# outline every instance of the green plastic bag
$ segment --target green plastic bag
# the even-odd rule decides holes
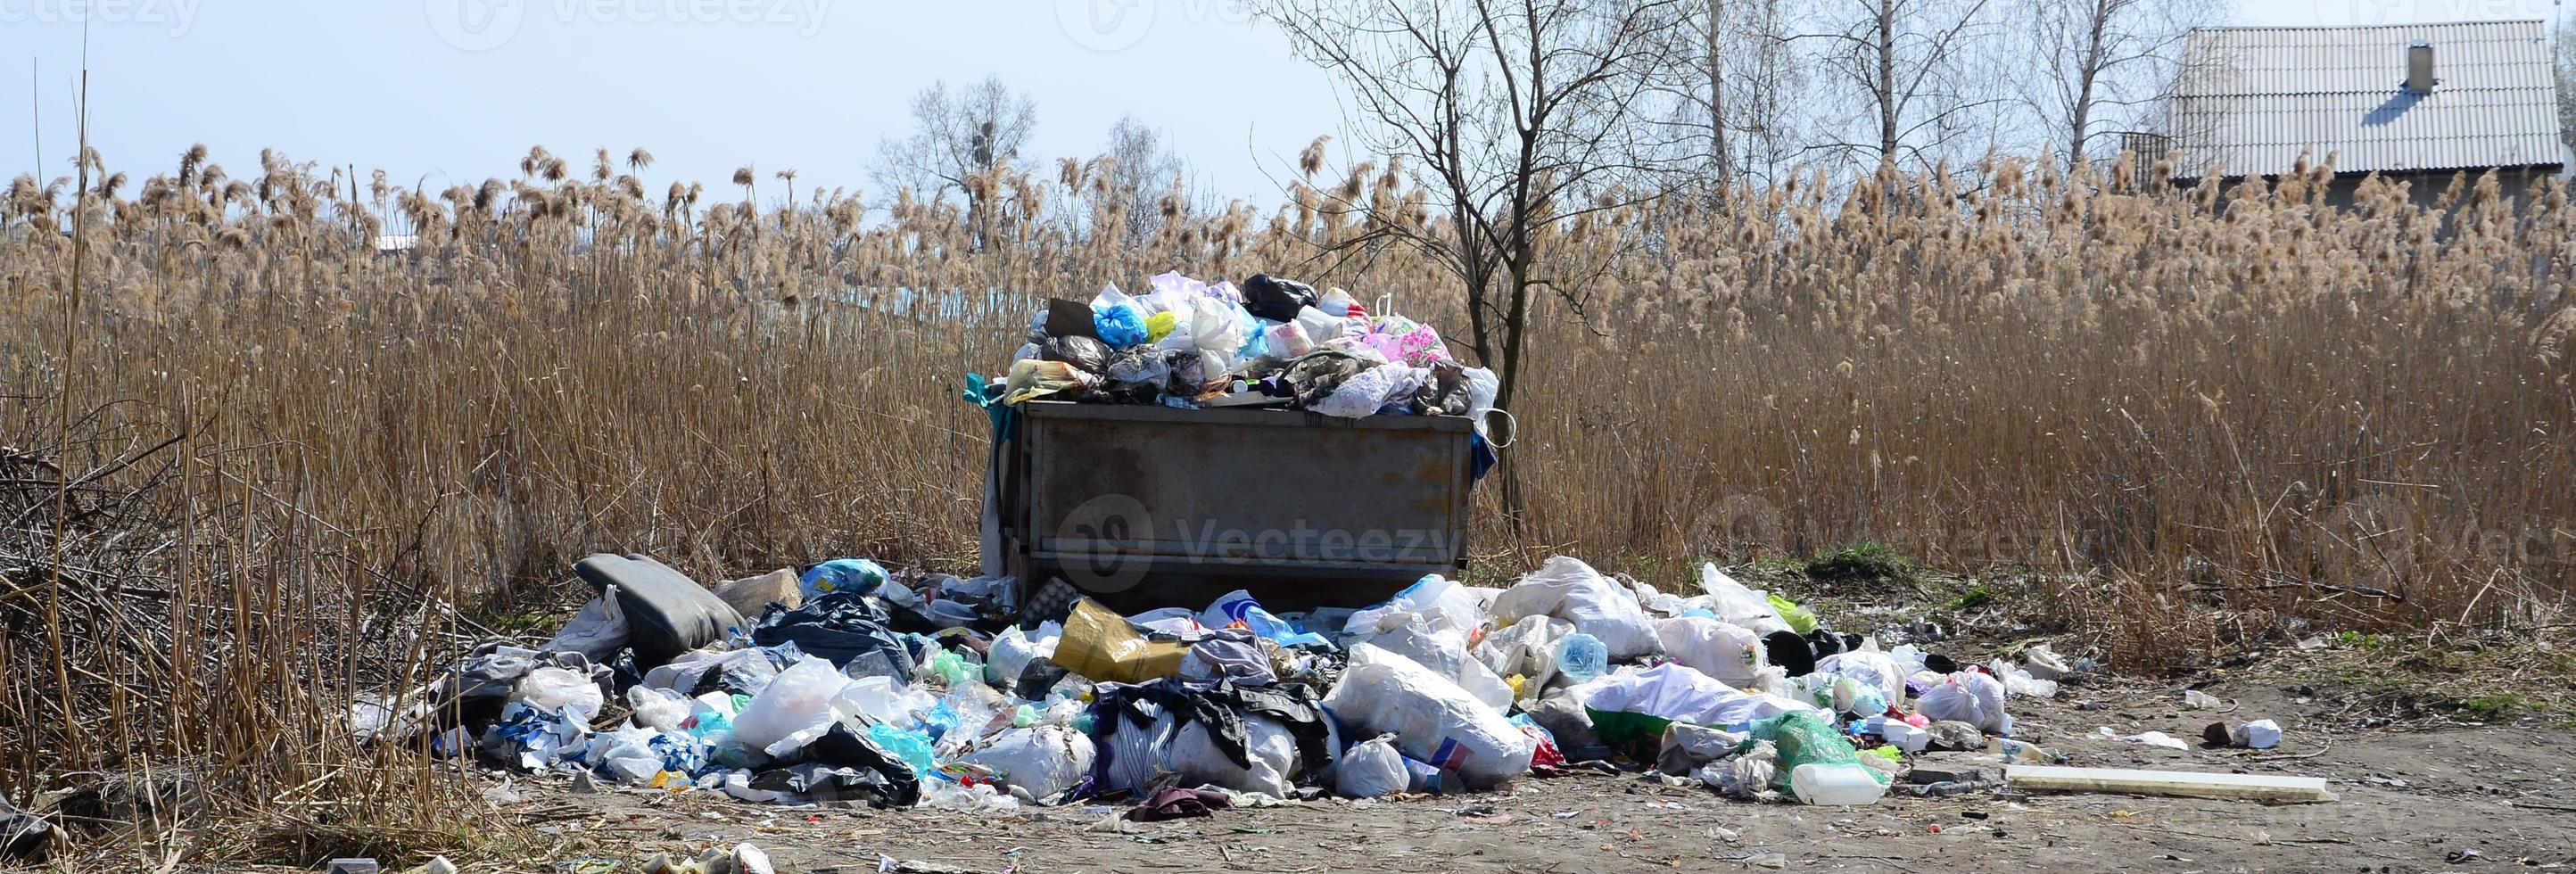
[[[1891,782],[1887,774],[1861,764],[1858,750],[1849,742],[1822,716],[1806,710],[1782,714],[1754,722],[1744,748],[1749,750],[1755,741],[1771,741],[1779,753],[1779,763],[1775,785],[1781,792],[1791,792],[1791,773],[1800,765],[1809,764],[1862,766],[1882,785]]]
[[[1802,636],[1814,632],[1818,625],[1818,620],[1814,613],[1798,604],[1777,594],[1769,594],[1766,599],[1792,631]]]

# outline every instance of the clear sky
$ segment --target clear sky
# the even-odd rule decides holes
[[[955,84],[996,75],[1035,98],[1039,124],[1029,158],[1098,155],[1122,113],[1164,130],[1205,189],[1276,202],[1278,188],[1263,173],[1284,174],[1313,137],[1339,130],[1342,114],[1329,76],[1292,56],[1284,36],[1252,19],[1239,0],[0,0],[0,180],[38,169],[33,100],[41,103],[43,175],[68,175],[74,144],[73,106],[84,11],[89,21],[91,139],[111,168],[140,177],[172,170],[188,145],[203,141],[237,179],[254,174],[262,147],[330,165],[385,169],[405,185],[426,177],[429,188],[512,173],[531,145],[544,145],[586,173],[593,148],[649,147],[657,157],[647,188],[689,178],[720,187],[740,165],[799,171],[798,185],[869,187],[866,169],[881,138],[909,130],[908,99],[938,78]]]
[[[1032,157],[1097,155],[1114,120],[1129,112],[1165,131],[1203,189],[1272,203],[1295,153],[1318,134],[1337,132],[1344,117],[1332,79],[1292,55],[1284,37],[1247,14],[1244,0],[0,0],[0,177],[38,170],[39,116],[44,176],[67,174],[74,141],[72,103],[84,18],[89,24],[93,142],[114,168],[140,176],[168,171],[188,144],[202,142],[237,176],[252,175],[260,148],[273,147],[296,159],[387,170],[404,185],[424,179],[430,187],[512,173],[529,146],[543,144],[585,170],[592,148],[649,147],[661,160],[646,178],[654,189],[676,178],[723,184],[737,166],[799,170],[799,186],[864,186],[878,140],[908,128],[907,98],[938,78],[960,83],[994,74],[1035,96],[1040,120]],[[2559,16],[2552,0],[2244,0],[2233,18],[2244,25],[2349,24]]]

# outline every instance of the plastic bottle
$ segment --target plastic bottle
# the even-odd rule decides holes
[[[1597,638],[1586,633],[1576,632],[1561,638],[1557,646],[1558,671],[1574,683],[1590,682],[1608,671],[1608,657],[1605,644]]]
[[[1806,763],[1796,766],[1791,773],[1792,793],[1804,804],[1826,806],[1861,806],[1874,804],[1885,794],[1887,787],[1867,765],[1849,763],[1837,764]]]
[[[2007,764],[2056,765],[2065,763],[2066,757],[2051,749],[2004,738],[1994,738],[1989,743],[1988,752],[2004,756]]]

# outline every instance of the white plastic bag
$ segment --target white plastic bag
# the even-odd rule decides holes
[[[646,728],[664,732],[680,731],[680,726],[691,714],[693,702],[686,696],[670,690],[640,685],[629,688],[626,697],[635,723]]]
[[[1889,654],[1870,649],[1833,654],[1818,660],[1816,673],[1837,674],[1871,684],[1876,687],[1879,699],[1888,704],[1899,704],[1905,700],[1907,672]]]
[[[913,728],[918,721],[918,713],[934,708],[938,702],[935,697],[923,691],[906,687],[893,678],[882,676],[869,676],[852,681],[835,694],[829,702],[834,718],[857,728],[864,728],[860,718],[864,716],[864,724],[888,724],[903,728]]]
[[[1324,397],[1308,406],[1310,410],[1324,415],[1347,418],[1364,418],[1375,414],[1380,408],[1400,400],[1418,390],[1428,370],[1397,364],[1387,364],[1362,371],[1346,380]]]
[[[733,722],[733,738],[736,744],[782,758],[823,735],[834,724],[830,703],[839,692],[852,682],[824,659],[808,655],[779,674],[747,704]]]
[[[1415,760],[1458,772],[1473,787],[1491,786],[1528,772],[1537,741],[1452,682],[1407,658],[1365,644],[1353,646],[1348,669],[1324,701],[1324,707],[1346,726],[1361,731],[1396,734],[1401,752]]]
[[[1720,727],[1746,723],[1787,712],[1813,709],[1801,702],[1732,688],[1707,675],[1679,664],[1665,663],[1642,669],[1625,670],[1590,685],[1586,706],[1593,711],[1641,714],[1697,725]]]
[[[1994,678],[1982,673],[1964,671],[1949,675],[1943,682],[1920,697],[1917,709],[1922,716],[1935,721],[1957,721],[1969,723],[1990,734],[2007,733],[2011,724],[2004,708],[2005,688]]]
[[[1420,613],[1411,620],[1387,629],[1353,638],[1355,643],[1368,643],[1385,651],[1402,655],[1448,679],[1497,713],[1507,713],[1513,699],[1510,686],[1487,665],[1470,654],[1467,647],[1468,632],[1458,629],[1434,630]]]
[[[1258,792],[1282,798],[1294,797],[1293,777],[1300,771],[1300,758],[1293,736],[1275,720],[1251,712],[1243,715],[1248,766],[1238,766],[1218,747],[1204,721],[1193,721],[1180,727],[1167,750],[1166,770],[1180,776],[1180,786],[1208,784],[1244,792]]]
[[[1788,624],[1770,604],[1764,592],[1749,588],[1720,571],[1714,563],[1704,563],[1700,573],[1700,586],[1711,598],[1710,608],[1720,619],[1750,629],[1760,636],[1789,628]]]
[[[657,733],[651,729],[629,726],[597,735],[591,739],[582,759],[614,782],[633,785],[648,783],[663,770],[663,757],[648,746]]]
[[[1061,626],[1055,622],[1042,624],[1035,635],[1027,634],[1016,626],[1008,628],[994,638],[986,666],[987,681],[1005,688],[1015,684],[1027,665],[1036,658],[1052,657],[1062,634]]]
[[[1352,798],[1375,798],[1404,791],[1408,785],[1409,776],[1402,755],[1396,748],[1393,735],[1382,735],[1376,738],[1356,744],[1343,754],[1335,768],[1335,787],[1339,794]]]
[[[2041,679],[2001,658],[1989,662],[1988,669],[2003,685],[2008,695],[2019,695],[2042,698],[2053,698],[2058,690],[2058,683],[2052,680]]]
[[[1551,615],[1571,622],[1577,630],[1600,639],[1613,660],[1632,659],[1664,652],[1654,625],[1632,593],[1576,558],[1556,556],[1498,596],[1493,606],[1494,617],[1500,623],[1515,623],[1529,615]]]
[[[535,669],[521,679],[510,697],[511,701],[524,703],[539,710],[564,712],[574,722],[585,726],[595,720],[605,703],[605,697],[596,683],[583,673],[559,667],[548,666]]]
[[[1748,629],[1715,619],[1700,617],[1683,617],[1661,620],[1655,627],[1665,653],[1677,662],[1739,689],[1750,688],[1763,661],[1764,651],[1760,637]]]
[[[626,645],[630,634],[629,625],[617,600],[619,593],[617,586],[608,586],[600,596],[590,601],[546,644],[538,649],[542,652],[567,652],[580,653],[596,663],[607,663]]]
[[[1088,736],[1055,726],[1011,729],[999,734],[983,747],[962,757],[963,762],[993,769],[1000,774],[1000,783],[1027,791],[1032,798],[1045,802],[1077,785],[1091,770],[1095,757],[1094,744]]]
[[[1458,582],[1430,573],[1400,592],[1388,602],[1353,613],[1344,624],[1343,635],[1354,636],[1389,629],[1412,620],[1414,614],[1420,614],[1433,630],[1471,630],[1485,623],[1488,612],[1473,592]]]
[[[1530,616],[1486,636],[1478,645],[1478,658],[1498,676],[1522,675],[1525,679],[1523,690],[1525,698],[1536,699],[1556,675],[1557,661],[1555,655],[1559,639],[1575,631],[1571,623],[1548,616]]]

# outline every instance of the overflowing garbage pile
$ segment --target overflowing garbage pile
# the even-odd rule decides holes
[[[1352,418],[1382,414],[1475,416],[1480,422],[1493,406],[1500,383],[1490,370],[1465,367],[1453,360],[1435,328],[1391,313],[1372,314],[1343,289],[1318,293],[1311,285],[1261,274],[1238,286],[1231,282],[1207,283],[1169,272],[1152,278],[1150,293],[1134,297],[1110,285],[1087,303],[1054,299],[1037,311],[1003,385],[985,399],[1013,405],[1036,399],[1197,407],[1287,407]]]
[[[646,557],[592,556],[575,570],[602,592],[553,640],[538,647],[486,644],[406,701],[362,704],[353,722],[364,736],[511,770],[571,774],[577,787],[604,784],[718,791],[750,803],[861,802],[876,806],[990,810],[1071,802],[1131,802],[1130,819],[1159,819],[1278,800],[1483,791],[1587,761],[1623,762],[1748,799],[1846,805],[1876,802],[1911,754],[1938,748],[2000,752],[2014,762],[2049,762],[2050,752],[2011,741],[2014,696],[2049,696],[2071,667],[2041,646],[2026,651],[2025,662],[1962,666],[1919,648],[1901,626],[1867,638],[1836,632],[1809,610],[1703,565],[1687,596],[1604,574],[1576,558],[1556,557],[1507,588],[1480,588],[1429,575],[1382,604],[1275,616],[1246,593],[1124,617],[1083,598],[1047,617],[1014,617],[1011,579],[891,574],[871,561],[847,559],[705,587]]]

